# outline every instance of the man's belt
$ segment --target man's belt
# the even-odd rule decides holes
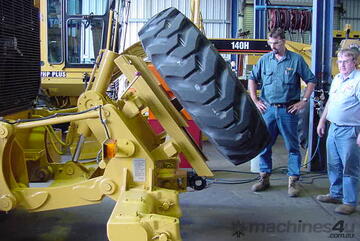
[[[287,103],[274,103],[270,105],[273,106],[274,106],[278,108],[286,108],[300,101],[298,100],[295,100],[291,101]]]

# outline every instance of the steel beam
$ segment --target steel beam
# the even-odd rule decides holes
[[[332,78],[331,73],[332,46],[333,36],[332,37],[333,25],[334,0],[322,1],[324,0],[313,0],[312,35],[312,65],[311,67],[317,78],[320,82],[315,91],[312,97],[316,100],[321,100],[321,96],[326,96]],[[325,137],[319,140],[316,132],[316,128],[320,117],[318,113],[319,109],[319,105],[314,105],[313,100],[310,103],[309,125],[308,146],[308,158],[309,162],[308,169],[314,171],[324,170],[326,167]]]
[[[266,1],[264,0],[255,0],[254,3],[254,35],[255,39],[265,39],[266,37],[266,25],[267,21],[266,16],[266,10],[265,5],[266,7]]]
[[[238,26],[238,0],[232,0],[231,3],[231,38],[237,38]],[[236,61],[236,55],[231,55],[231,61]]]

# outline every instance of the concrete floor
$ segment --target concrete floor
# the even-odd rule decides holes
[[[254,193],[249,190],[254,182],[243,184],[219,184],[213,183],[207,188],[201,191],[190,191],[181,195],[180,200],[183,216],[181,220],[181,232],[183,241],[224,241],[247,240],[251,241],[264,240],[270,241],[275,240],[360,240],[360,211],[350,216],[343,216],[334,213],[335,204],[323,204],[315,200],[315,195],[327,193],[328,185],[326,176],[318,177],[314,174],[309,174],[303,177],[301,198],[289,198],[287,194],[287,176],[279,169],[272,177],[272,186],[270,190],[262,193]],[[5,216],[0,216],[1,241],[101,241],[106,240],[106,222],[115,204],[111,199],[106,199],[100,204],[91,206],[63,209],[38,213],[30,213],[20,210],[14,211]],[[218,154],[212,145],[205,144],[204,151],[209,159],[208,163],[212,170],[221,169],[243,171],[249,171],[250,163],[245,164],[235,167]],[[287,156],[280,138],[274,150],[274,168],[285,165]],[[216,179],[224,178],[239,179],[247,179],[257,177],[252,174],[216,172]],[[339,231],[343,223],[344,231]]]

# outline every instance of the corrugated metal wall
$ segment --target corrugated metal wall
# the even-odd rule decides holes
[[[254,22],[254,8],[253,1],[252,1],[247,0],[246,3],[244,11],[244,30],[242,31],[250,31],[251,33],[250,37],[253,38]],[[302,34],[296,31],[291,33],[286,33],[286,39],[298,42],[310,43],[311,41],[311,32],[308,31]],[[312,4],[313,0],[296,0],[280,1],[276,1],[272,0],[271,3],[273,5],[283,5],[304,6],[308,7],[313,5]],[[337,12],[335,12],[334,17],[334,29],[338,29],[339,25],[339,17]]]
[[[132,0],[131,4],[129,21],[129,25],[126,42],[126,48],[139,40],[137,34],[138,32],[147,20],[157,13],[169,7],[176,7],[187,16],[190,17],[190,0]],[[201,11],[203,16],[206,35],[210,38],[225,38],[231,36],[231,0],[201,0]]]
[[[334,30],[341,30],[345,28],[345,24],[352,24],[352,31],[360,31],[360,0],[339,0],[335,2],[334,17]],[[252,0],[246,0],[246,3],[244,13],[244,31],[251,31],[251,37],[253,36],[254,20],[254,9]],[[272,0],[271,3],[273,5],[289,5],[308,6],[312,6],[313,0],[288,0],[278,1]],[[301,37],[297,34],[293,34],[293,41],[301,41]],[[309,43],[309,40],[311,33],[306,33],[304,37],[306,43]],[[346,11],[342,14],[341,13],[342,11]],[[286,36],[289,38],[289,35]]]
[[[244,14],[244,27],[243,31],[246,32],[246,31],[250,31],[250,37],[253,38],[254,34],[254,6],[249,4],[247,4],[245,5]]]
[[[351,24],[353,32],[354,31],[360,31],[360,1],[358,0],[343,0],[338,2],[342,5],[344,12],[345,13],[340,15],[340,28],[343,29],[346,23],[347,24]]]
[[[340,27],[340,19],[339,8],[337,7],[335,7],[334,12],[334,17],[333,15],[334,21],[333,29],[336,30],[340,30],[344,28]]]

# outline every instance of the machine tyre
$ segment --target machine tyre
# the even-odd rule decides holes
[[[2,211],[0,211],[0,223],[6,220],[9,214],[9,213]]]
[[[146,53],[174,93],[182,105],[190,114],[195,122],[216,146],[218,150],[234,164],[238,165],[254,158],[268,143],[270,138],[265,124],[260,113],[233,72],[210,42],[197,28],[194,24],[175,8],[168,8],[151,18],[139,32],[139,36]]]

